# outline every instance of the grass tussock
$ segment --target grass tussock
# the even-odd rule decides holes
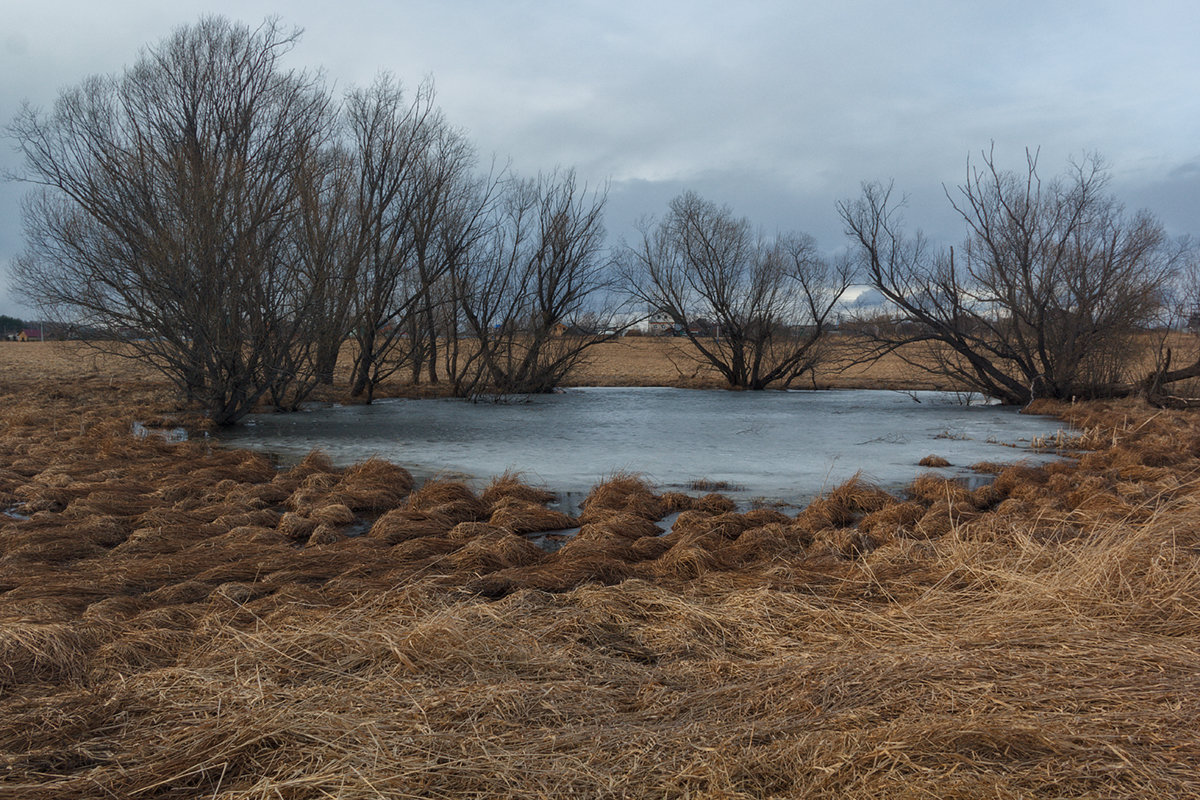
[[[403,473],[381,462],[341,471],[318,453],[278,475],[261,459],[199,443],[132,438],[129,419],[180,418],[170,394],[152,383],[99,370],[64,381],[0,389],[0,496],[17,515],[0,517],[0,795],[28,798],[645,796],[662,797],[1198,797],[1200,661],[1200,418],[1126,403],[1053,406],[1094,449],[1065,466],[1004,466],[979,490],[923,475],[899,498],[853,479],[793,516],[768,509],[739,513],[724,499],[659,495],[637,478],[622,475],[595,489],[584,504],[580,532],[550,554],[495,518],[503,509],[524,513],[553,501],[509,476],[479,494],[441,481],[415,493]],[[374,520],[367,536],[347,537],[342,527]],[[664,533],[666,511],[682,512]]]

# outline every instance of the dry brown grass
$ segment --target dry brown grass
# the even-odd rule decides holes
[[[636,477],[618,476],[588,496],[579,535],[549,555],[496,519],[506,509],[543,516],[550,498],[508,476],[480,495],[445,481],[411,494],[411,477],[380,461],[341,471],[317,454],[284,474],[246,453],[130,436],[131,419],[187,420],[162,388],[134,373],[108,373],[76,357],[42,372],[13,370],[0,392],[0,503],[31,512],[28,519],[0,515],[0,793],[23,798],[592,797],[1200,797],[1200,526],[1200,418],[1127,403],[1042,407],[1065,417],[1094,450],[1070,465],[978,467],[998,478],[974,492],[932,476],[918,477],[903,500],[854,479],[792,516],[769,509],[737,514],[724,497],[660,496]],[[375,522],[368,535],[347,539],[340,527],[364,517]],[[664,535],[657,525],[668,511],[683,511]]]

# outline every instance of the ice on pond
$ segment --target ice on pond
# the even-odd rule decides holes
[[[1063,427],[1059,421],[993,405],[962,405],[954,394],[872,391],[731,392],[639,387],[635,388],[578,388],[510,403],[470,403],[459,400],[383,400],[369,406],[322,407],[294,414],[263,414],[221,436],[230,444],[274,453],[287,463],[302,459],[311,449],[321,449],[342,467],[376,455],[408,468],[419,478],[436,475],[466,478],[481,488],[492,477],[509,470],[522,473],[526,481],[561,492],[580,493],[618,472],[637,472],[663,491],[689,489],[695,482],[735,486],[725,493],[743,501],[755,498],[801,504],[857,474],[886,488],[897,489],[927,470],[916,463],[931,453],[947,459],[954,466],[933,471],[946,476],[971,476],[967,466],[980,461],[1043,461],[1050,457],[1027,449],[1033,437],[1052,437]]]

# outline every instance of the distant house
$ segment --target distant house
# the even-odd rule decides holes
[[[41,328],[29,328],[21,331],[17,336],[17,341],[23,342],[34,341],[43,341],[43,334]]]
[[[674,333],[676,327],[674,321],[670,315],[665,312],[658,311],[651,314],[648,321],[648,333],[652,336],[668,336]]]

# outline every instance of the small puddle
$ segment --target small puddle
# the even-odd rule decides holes
[[[159,438],[168,443],[180,443],[188,441],[188,432],[182,427],[168,428],[154,428],[148,427],[140,422],[136,421],[132,423],[132,433],[135,438],[142,439],[153,437]]]

